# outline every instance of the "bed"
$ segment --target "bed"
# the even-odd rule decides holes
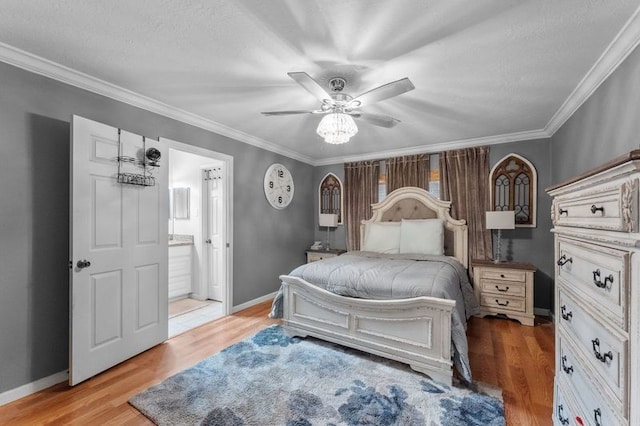
[[[282,285],[274,301],[271,317],[282,317],[284,327],[291,335],[315,337],[402,362],[440,382],[451,384],[454,364],[463,379],[471,381],[466,338],[466,320],[477,312],[477,306],[467,275],[468,258],[467,227],[464,220],[455,220],[449,214],[450,202],[438,200],[422,188],[406,187],[392,192],[382,202],[372,205],[373,217],[361,224],[361,247],[370,248],[373,229],[402,226],[403,231],[422,229],[422,222],[441,222],[441,256],[418,253],[402,253],[380,254],[384,250],[355,252],[301,266],[287,275],[280,276]],[[428,286],[414,281],[424,275],[438,274],[433,284],[429,284],[441,298],[423,294]],[[445,280],[441,274],[458,281],[446,289],[439,288]],[[414,239],[418,245],[430,239],[420,237]],[[363,286],[367,281],[372,281],[373,288]]]

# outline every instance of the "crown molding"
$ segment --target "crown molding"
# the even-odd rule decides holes
[[[527,140],[548,139],[551,135],[546,131],[543,129],[539,130],[521,132],[492,136],[460,140],[429,145],[419,145],[411,147],[359,155],[329,158],[315,161],[313,166],[323,166],[356,161],[373,160],[417,154],[436,153],[447,150],[459,149],[479,146],[500,144]]]
[[[590,69],[544,128],[551,136],[558,130],[617,68],[640,43],[640,7],[639,7]]]
[[[285,148],[203,117],[172,106],[27,52],[0,42],[0,61],[17,67],[154,113],[272,152],[315,166],[329,165],[346,162],[367,160],[421,153],[433,153],[448,149],[457,149],[475,146],[499,144],[526,140],[543,139],[551,137],[597,89],[629,55],[640,42],[640,6],[624,26],[543,129],[441,143],[432,145],[422,145],[394,150],[351,156],[316,159]]]
[[[0,42],[0,61],[17,67],[115,100],[197,127],[225,136],[238,141],[282,155],[305,163],[312,164],[313,158],[286,149],[257,137],[253,136],[200,116],[175,107],[116,85],[24,51]]]

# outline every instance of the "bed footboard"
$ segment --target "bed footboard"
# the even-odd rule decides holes
[[[283,326],[290,334],[300,336],[311,336],[357,349],[408,364],[415,370],[425,374],[436,380],[450,385],[452,380],[451,337],[451,317],[456,301],[427,297],[420,297],[408,299],[382,300],[360,299],[340,296],[315,286],[300,278],[285,275],[280,277],[283,283]]]

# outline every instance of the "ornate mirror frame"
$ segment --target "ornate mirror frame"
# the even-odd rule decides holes
[[[491,169],[489,181],[491,209],[496,211],[505,210],[516,210],[516,227],[536,227],[537,207],[537,171],[531,162],[522,156],[514,153],[510,153],[497,162],[495,166]],[[499,187],[505,188],[500,191],[495,190]]]

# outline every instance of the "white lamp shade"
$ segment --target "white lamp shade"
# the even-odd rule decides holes
[[[486,229],[515,229],[515,211],[487,211],[486,214]]]
[[[326,227],[337,227],[338,223],[338,215],[336,214],[320,214],[319,217],[319,226]]]

